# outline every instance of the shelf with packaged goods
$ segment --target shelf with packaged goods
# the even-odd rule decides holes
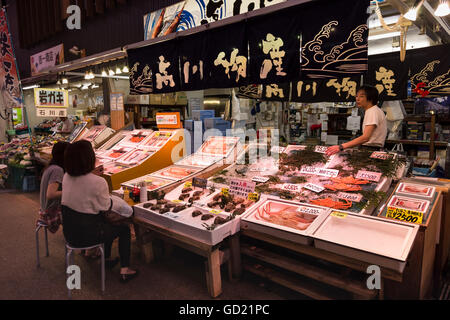
[[[413,140],[386,140],[385,143],[388,144],[399,144],[399,143],[407,145],[429,146],[430,146],[431,141]],[[435,141],[434,143],[435,147],[439,147],[446,148],[448,143],[444,141]]]

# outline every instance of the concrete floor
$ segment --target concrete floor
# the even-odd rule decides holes
[[[50,256],[45,258],[44,237],[42,232],[40,236],[40,244],[41,268],[36,268],[35,231],[35,221],[38,214],[39,202],[39,193],[3,192],[0,195],[0,269],[0,300],[54,300],[67,299],[64,251],[64,242],[61,227],[56,234],[49,233],[49,244]],[[73,300],[99,300],[103,299],[122,300],[211,300],[206,288],[204,272],[204,259],[183,249],[175,248],[171,256],[147,265],[139,259],[136,247],[132,245],[132,266],[140,270],[139,277],[126,284],[119,283],[119,267],[106,271],[106,294],[101,296],[100,281],[100,261],[88,261],[79,255],[75,254],[75,264],[80,266],[82,274],[81,289],[73,291]],[[216,299],[221,300],[261,300],[308,299],[296,293],[248,274],[244,275],[239,281],[233,282],[228,281],[226,266],[222,266],[222,283],[223,293]],[[116,241],[113,247],[113,257],[118,255]]]

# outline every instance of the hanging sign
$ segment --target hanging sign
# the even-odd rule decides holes
[[[407,89],[409,62],[409,51],[406,56],[406,60],[403,62],[400,61],[399,52],[395,53],[384,54],[376,55],[369,56],[369,65],[367,78],[365,81],[366,83],[376,87],[379,93],[379,97],[380,101],[401,100],[407,98]]]
[[[63,89],[56,89],[34,88],[34,96],[35,106],[41,108],[49,107],[50,108],[68,108],[69,102],[68,91]]]
[[[181,39],[180,42],[179,52],[180,56],[181,80],[181,88],[186,91],[193,90],[200,90],[208,87],[207,76],[205,73],[205,62],[204,52],[206,52],[208,38],[201,34],[195,34]]]
[[[247,27],[248,34],[250,62],[249,69],[251,83],[260,84],[284,83],[299,78],[300,74],[300,21],[295,15],[295,11],[285,10],[272,14],[268,24],[267,17],[260,17],[250,20]]]
[[[0,9],[0,36],[1,41],[0,62],[2,67],[0,69],[0,87],[2,99],[2,102],[0,106],[0,110],[3,108],[10,109],[14,107],[22,107],[22,98],[18,74],[17,66],[16,66],[11,38],[9,31],[5,9]]]
[[[63,63],[64,61],[64,44],[59,45],[54,47],[38,53],[30,57],[31,68],[31,72],[32,76],[38,75],[43,71],[50,68]]]
[[[367,21],[369,17],[367,10],[369,6],[369,1],[340,0],[338,6],[336,1],[321,2],[319,11],[314,3],[299,7],[297,16],[302,22],[302,39],[301,64],[302,79],[323,79],[349,77],[367,72],[368,50],[368,30]]]
[[[40,117],[67,117],[67,109],[63,108],[50,108],[47,107],[43,108],[36,108],[37,116]]]
[[[277,84],[263,85],[263,89],[262,98],[263,100],[284,101],[289,101],[290,97],[290,83],[287,83],[283,84]]]
[[[210,87],[219,88],[230,88],[243,86],[248,84],[248,46],[246,34],[246,23],[240,22],[228,26],[210,30],[205,36],[208,42],[205,66],[206,73],[210,77],[208,81]]]
[[[345,77],[341,79],[336,78],[328,79],[321,79],[309,80],[305,79],[292,83],[292,96],[291,100],[295,102],[326,102],[330,101],[337,102],[355,102],[357,88],[360,78],[353,76],[354,77]]]

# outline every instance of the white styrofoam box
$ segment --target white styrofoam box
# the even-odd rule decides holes
[[[220,216],[226,219],[226,216],[219,214],[207,221],[200,220],[202,216],[192,217],[192,212],[198,210],[205,214],[210,214],[210,212],[202,208],[192,207],[177,213],[172,213],[172,212],[161,214],[145,208],[143,207],[144,203],[134,206],[135,217],[141,218],[153,224],[170,229],[172,231],[180,233],[210,245],[215,245],[219,243],[229,236],[238,231],[236,228],[237,221],[232,220],[218,226],[213,230],[207,230],[203,224],[211,225],[213,223],[216,216]]]
[[[174,183],[174,181],[172,180],[159,178],[148,175],[147,175],[128,181],[127,181],[121,184],[123,187],[130,188],[128,189],[135,187],[133,186],[138,185],[142,182],[145,182],[147,186],[147,191],[149,192],[156,191],[162,188],[168,187],[170,185]]]
[[[171,138],[175,131],[169,130],[160,130],[154,132],[141,142],[140,147],[140,148],[154,150],[158,150],[164,146]]]
[[[328,215],[331,209],[322,207],[290,201],[278,199],[274,197],[266,197],[268,198],[263,198],[244,215],[241,219],[241,228],[252,230],[267,234],[304,245],[311,245],[313,241],[310,236]],[[268,213],[269,208],[274,211],[274,217],[280,221],[286,221],[288,218],[277,218],[277,213],[282,214],[288,210],[291,212],[302,212],[312,216],[316,216],[312,223],[306,224],[308,226],[303,230],[297,228],[276,223],[276,220],[268,221],[263,219],[261,215],[270,216]]]
[[[101,155],[101,158],[105,159],[114,160],[114,161],[119,159],[123,157],[128,153],[134,149],[130,147],[123,147],[119,145],[118,145],[113,148],[105,152]]]
[[[315,247],[351,258],[367,262],[401,272],[404,270],[408,256],[410,252],[419,228],[417,225],[404,224],[375,217],[367,216],[363,216],[350,213],[340,214],[334,210],[315,231],[312,235]]]
[[[119,163],[127,165],[135,165],[142,162],[154,154],[154,153],[155,152],[138,149],[134,149],[129,152],[119,159],[116,161]]]
[[[174,181],[178,181],[187,179],[198,173],[203,170],[201,168],[184,166],[174,165],[167,167],[151,174],[151,176],[153,176],[165,179],[169,179]]]
[[[222,157],[216,157],[208,155],[194,154],[191,155],[177,162],[176,165],[187,166],[198,167],[205,168],[210,166],[223,159]]]
[[[427,213],[428,209],[430,206],[430,201],[421,199],[413,198],[394,194],[389,202],[388,207],[398,208],[420,212],[425,215]]]
[[[99,150],[105,151],[109,150],[114,147],[122,141],[126,136],[126,131],[122,131],[116,135],[109,140],[98,149]]]
[[[204,143],[200,148],[196,154],[203,154],[215,156],[228,157],[232,153],[240,139],[239,137],[232,137],[210,136]]]
[[[400,182],[395,192],[396,194],[409,197],[423,199],[427,200],[431,200],[435,197],[436,188],[428,185],[416,184],[414,183]]]
[[[116,131],[111,128],[107,127],[102,131],[101,131],[99,135],[93,140],[95,145],[97,146],[101,143],[106,140],[114,134],[115,132]]]
[[[148,129],[140,129],[138,130],[134,130],[130,132],[128,132],[126,136],[120,143],[123,146],[128,146],[136,148],[137,147],[142,143],[150,136],[152,135],[153,131]]]

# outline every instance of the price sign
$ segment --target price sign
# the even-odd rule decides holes
[[[348,200],[354,202],[360,202],[362,199],[362,195],[360,194],[353,194],[349,193],[339,192],[337,195],[337,196],[339,199]]]
[[[373,172],[361,170],[360,169],[355,177],[357,179],[362,179],[377,182],[379,181],[381,177],[381,173],[377,172]]]
[[[392,156],[385,152],[382,152],[376,151],[377,152],[373,152],[370,157],[371,158],[383,160],[388,160],[386,159],[392,158],[390,157]]]
[[[217,210],[213,209],[213,210],[208,211],[213,214],[216,214],[217,215],[222,213],[222,211]]]
[[[192,182],[187,182],[184,184],[185,188],[189,188],[192,187]]]
[[[229,188],[222,188],[221,193],[223,194],[221,195],[228,196],[229,194]]]
[[[306,174],[310,174],[328,177],[337,177],[339,174],[339,170],[331,169],[318,168],[307,166],[308,167],[303,167],[300,172]]]
[[[316,208],[304,206],[301,206],[300,208],[299,206],[298,212],[309,214],[311,214],[318,215],[322,213],[327,210]]]
[[[302,188],[304,188],[312,191],[316,193],[318,193],[322,192],[325,188],[321,186],[309,183]]]
[[[331,213],[331,215],[332,216],[343,219],[344,218],[346,218],[348,214],[347,213],[339,212],[335,212]]]
[[[249,193],[253,193],[255,191],[256,183],[250,181],[238,179],[232,179],[230,182],[229,193],[235,195],[239,197],[247,198]]]
[[[197,178],[194,177],[192,180],[192,185],[199,188],[206,189],[207,185],[207,179],[203,179]]]
[[[171,201],[174,203],[181,203],[182,201],[178,199],[174,200]]]
[[[267,168],[263,167],[258,167],[260,168],[252,168],[248,171],[253,172],[260,172],[267,171]]]
[[[264,177],[256,176],[252,178],[252,181],[257,182],[259,182],[264,183],[268,181],[269,179],[268,177]]]
[[[301,185],[295,184],[283,184],[282,189],[283,190],[284,190],[292,192],[300,192],[301,190]]]
[[[411,210],[399,208],[392,207],[388,207],[386,217],[401,221],[414,223],[418,224],[422,224],[423,218],[423,214],[424,213]]]
[[[315,152],[325,154],[328,148],[327,146],[316,146],[315,148]]]
[[[256,201],[254,202],[258,201],[259,197],[258,193],[249,193],[248,196],[248,200],[252,201]]]

